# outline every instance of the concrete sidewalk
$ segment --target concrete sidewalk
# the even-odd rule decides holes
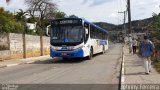
[[[152,66],[151,73],[148,75],[145,74],[144,64],[141,58],[136,54],[129,53],[129,50],[127,46],[125,46],[124,49],[124,84],[160,84],[160,75],[159,73],[155,71],[155,70]]]
[[[9,67],[23,64],[28,64],[33,63],[39,61],[47,60],[52,59],[49,55],[45,56],[35,57],[23,59],[12,60],[8,60],[0,61],[0,68]]]

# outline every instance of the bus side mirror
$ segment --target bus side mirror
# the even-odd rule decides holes
[[[50,29],[51,25],[48,25],[46,28],[46,35],[49,36],[51,35],[51,27]]]
[[[90,34],[89,33],[87,28],[85,28],[86,35]]]

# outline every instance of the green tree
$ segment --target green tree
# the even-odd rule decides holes
[[[154,13],[153,16],[152,28],[155,30],[160,30],[160,13],[159,15]]]
[[[53,19],[64,18],[68,16],[64,13],[65,12],[57,11],[51,14],[54,14],[49,17],[47,17],[44,21],[44,25],[47,26],[49,25],[51,20]]]
[[[22,22],[18,22],[14,19],[14,15],[8,11],[6,11],[2,8],[0,8],[0,32],[6,32],[19,33],[23,33],[24,31],[24,24]]]
[[[153,37],[154,37],[159,40],[160,40],[160,14],[156,14],[154,13],[153,15],[152,22],[150,26],[153,30],[152,33]]]
[[[17,21],[21,21],[25,22],[26,18],[26,12],[25,12],[21,9],[19,9],[19,13],[18,11],[15,17]]]
[[[10,21],[6,22],[4,26],[3,25],[3,30],[5,30],[5,32],[18,33],[23,33],[24,31],[24,25],[22,23],[14,21],[13,19],[12,21]]]
[[[35,23],[37,20],[38,19],[34,17],[30,17],[27,19],[27,23]]]
[[[71,15],[68,17],[73,18],[77,18],[79,17],[75,15]]]
[[[0,7],[0,13],[3,13],[4,12],[4,8],[2,7]]]
[[[26,4],[29,6],[28,11],[29,12],[31,17],[34,18],[36,15],[38,18],[37,20],[36,18],[37,25],[37,29],[40,30],[45,30],[46,26],[45,25],[46,22],[44,21],[47,20],[51,19],[55,16],[53,16],[54,11],[55,13],[57,9],[57,5],[56,4],[51,1],[53,0],[25,0]]]
[[[63,12],[59,11],[54,13],[54,18],[65,18],[66,16],[67,15]]]

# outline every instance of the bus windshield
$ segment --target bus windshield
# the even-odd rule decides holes
[[[52,35],[51,39],[53,43],[72,43],[83,42],[84,30],[85,29],[81,26],[57,26],[55,27],[54,27],[52,31]]]

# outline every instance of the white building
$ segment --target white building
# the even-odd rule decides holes
[[[29,30],[34,30],[35,31],[37,23],[36,22],[34,23],[27,23],[27,26]]]

